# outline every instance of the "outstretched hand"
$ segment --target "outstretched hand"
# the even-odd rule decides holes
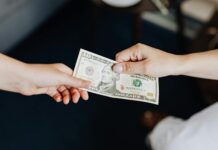
[[[83,90],[78,89],[81,88],[88,88],[91,82],[87,81],[86,81],[73,77],[73,72],[70,68],[63,64],[50,64],[48,65],[29,65],[27,70],[29,70],[27,74],[28,78],[27,78],[29,82],[24,82],[24,85],[20,86],[23,87],[21,93],[25,95],[47,94],[48,95],[52,97],[55,101],[59,102],[63,101],[65,103],[63,104],[68,104],[71,98],[74,103],[77,103],[80,97],[85,100],[88,100],[88,93]]]
[[[50,96],[57,102],[63,101],[64,104],[68,104],[71,98],[74,103],[77,103],[80,97],[85,100],[88,100],[88,93],[80,88],[89,88],[90,82],[73,77],[73,70],[67,66],[63,64],[57,63],[59,64],[28,64],[14,59],[6,56],[0,53],[0,90],[9,91],[19,93],[25,95],[31,95],[46,94]]]

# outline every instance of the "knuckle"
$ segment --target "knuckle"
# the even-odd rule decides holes
[[[30,90],[25,89],[21,89],[20,92],[21,94],[25,96],[29,96],[33,95],[33,92]]]
[[[140,57],[142,52],[143,47],[144,45],[140,43],[136,44],[134,49],[133,56],[136,57]]]
[[[116,59],[119,58],[119,54],[118,52],[115,56]]]
[[[54,65],[58,68],[65,68],[67,66],[65,64],[61,63],[57,63]]]
[[[138,50],[139,51],[137,48],[132,54],[132,58],[133,60],[137,60],[138,58],[138,52],[139,54]]]
[[[131,64],[130,66],[130,63],[126,63],[124,66],[124,71],[128,72],[132,72],[134,70]]]
[[[56,68],[60,71],[68,74],[71,75],[73,74],[73,70],[66,65],[62,63],[57,63],[56,65],[55,63],[55,68]]]
[[[121,55],[119,54],[121,53],[117,53],[115,56],[116,61],[119,61]]]
[[[143,44],[141,43],[137,43],[135,46],[135,50],[140,50],[143,46]]]
[[[145,61],[143,62],[142,63],[142,71],[144,74],[148,74],[148,65],[146,61]]]

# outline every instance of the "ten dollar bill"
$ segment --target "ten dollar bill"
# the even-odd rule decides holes
[[[92,83],[87,91],[97,94],[113,98],[116,98],[128,100],[145,102],[155,104],[157,105],[159,102],[159,85],[158,78],[146,76],[147,75],[132,75],[122,74],[116,73],[112,71],[112,67],[116,62],[104,57],[85,50],[81,49],[78,56],[74,72],[74,76],[82,79],[91,81]]]

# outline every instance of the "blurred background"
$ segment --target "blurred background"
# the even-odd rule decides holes
[[[218,16],[217,12],[218,6],[218,0],[125,0],[121,1],[111,0],[81,0],[77,1],[69,0],[0,0],[0,52],[29,63],[52,63],[61,62],[73,68],[80,48],[86,49],[104,56],[113,59],[116,53],[139,42],[176,54],[184,54],[192,52],[201,51],[217,48],[218,36]],[[88,102],[80,101],[78,105],[71,104],[67,106],[55,103],[52,99],[44,95],[38,96],[26,97],[16,94],[4,92],[0,92],[0,149],[5,150],[12,150],[16,149],[29,150],[36,150],[37,149],[46,150],[50,149],[55,150],[61,149],[66,150],[118,150],[122,149],[129,150],[146,150],[145,142],[145,138],[148,132],[141,123],[141,118],[146,110],[151,110],[162,111],[175,116],[180,117],[185,119],[218,99],[217,89],[218,85],[215,81],[195,79],[182,76],[177,77],[166,77],[160,79],[160,104],[157,106],[150,104],[113,99],[91,94]]]

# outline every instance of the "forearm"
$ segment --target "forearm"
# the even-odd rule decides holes
[[[13,83],[13,87],[15,88],[17,87],[16,84],[20,84],[13,81],[18,81],[22,79],[22,74],[24,73],[25,69],[25,63],[19,61],[9,57],[2,54],[0,54],[0,90],[13,91],[18,89],[12,89],[11,87]]]
[[[203,52],[199,53],[195,53],[181,56],[179,56],[180,61],[180,65],[177,69],[177,74],[181,75],[185,75],[195,77],[218,80],[218,50],[213,50],[211,51]]]

